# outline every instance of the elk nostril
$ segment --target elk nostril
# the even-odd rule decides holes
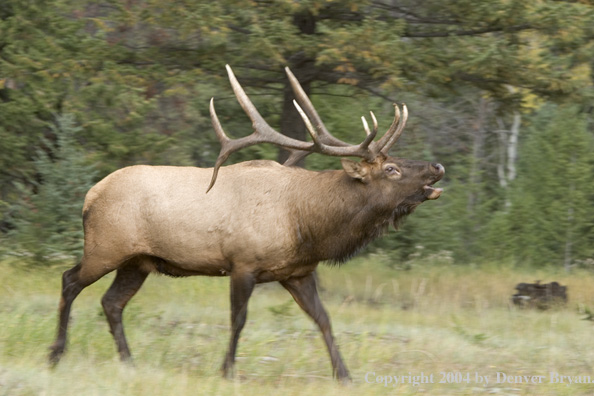
[[[443,173],[445,170],[444,168],[441,164],[437,163],[433,163],[431,164],[435,171],[439,173]]]

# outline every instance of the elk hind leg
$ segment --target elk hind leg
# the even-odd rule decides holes
[[[67,332],[70,316],[71,307],[74,300],[84,288],[90,285],[103,276],[106,273],[98,273],[93,275],[85,276],[81,275],[81,270],[84,264],[84,257],[82,261],[72,268],[64,272],[62,276],[62,290],[59,308],[59,318],[57,336],[55,341],[50,348],[49,362],[53,365],[58,363],[65,350],[67,339]]]
[[[291,294],[300,307],[311,317],[321,330],[328,350],[330,355],[334,377],[344,382],[350,381],[350,376],[341,356],[332,334],[330,320],[319,298],[314,272],[303,277],[289,278],[288,280],[280,282]]]
[[[125,336],[122,320],[122,314],[126,305],[141,287],[147,277],[149,272],[140,266],[142,259],[132,259],[122,267],[117,270],[116,276],[112,284],[102,298],[102,304],[110,329],[115,341],[122,362],[131,360],[131,354]]]

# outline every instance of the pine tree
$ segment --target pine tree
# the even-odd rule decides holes
[[[10,234],[17,243],[19,253],[32,258],[33,263],[40,264],[54,258],[63,258],[64,254],[71,256],[81,255],[83,243],[83,233],[81,221],[82,206],[86,192],[92,186],[96,173],[94,167],[87,164],[83,152],[78,148],[75,138],[82,128],[75,126],[73,115],[57,116],[56,125],[52,128],[56,138],[55,144],[44,138],[45,150],[39,149],[34,162],[37,180],[31,190],[21,183],[18,187],[22,193],[22,201],[15,207],[13,222],[14,229]]]

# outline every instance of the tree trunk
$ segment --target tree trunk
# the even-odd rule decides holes
[[[294,97],[289,81],[286,78],[283,93],[283,101],[280,128],[281,133],[289,137],[300,140],[306,140],[307,134],[307,130],[304,123],[296,109],[293,103]],[[291,70],[304,89],[305,93],[309,96],[310,92],[311,82],[315,77],[315,59],[310,58],[302,52],[298,52],[288,57],[289,66]],[[293,14],[293,23],[303,35],[311,35],[316,33],[316,17],[310,11],[304,11]],[[281,164],[288,158],[289,152],[281,148],[278,156],[278,160]],[[296,165],[300,166],[304,166],[304,161],[302,158]]]
[[[500,126],[500,137],[499,162],[497,168],[497,172],[500,186],[506,191],[505,207],[507,210],[511,206],[511,202],[509,198],[507,189],[509,185],[516,177],[516,168],[518,145],[518,140],[521,123],[521,116],[519,112],[514,112],[513,121],[509,131],[509,133],[505,128],[503,120],[499,117],[497,120]]]
[[[514,116],[512,125],[510,130],[510,134],[507,146],[507,180],[510,182],[516,179],[516,166],[518,143],[518,139],[521,123],[521,116],[519,112],[514,112]]]
[[[307,134],[307,130],[304,123],[295,107],[293,103],[294,97],[289,81],[287,79],[283,92],[283,101],[281,118],[280,123],[280,129],[281,133],[289,137],[300,140],[306,140]],[[283,163],[288,158],[289,154],[288,150],[280,149],[278,156],[278,162]],[[309,95],[310,87],[310,83],[307,81],[300,81],[301,84],[305,92]],[[299,69],[294,70],[290,68],[299,80]],[[304,167],[304,158],[295,165]]]

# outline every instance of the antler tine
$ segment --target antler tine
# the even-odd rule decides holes
[[[363,115],[361,118],[365,132],[366,132],[366,136],[370,135],[371,133],[370,129],[365,117]]]
[[[338,139],[331,135],[326,128],[310,100],[297,79],[288,67],[285,67],[285,71],[287,75],[297,101],[304,110],[307,117],[312,123],[319,137],[320,141],[326,144],[334,146],[349,146],[349,144]]]
[[[406,124],[408,116],[408,111],[407,107],[404,103],[402,106],[402,119],[399,117],[400,113],[398,110],[398,116],[400,119],[398,125],[390,135],[388,132],[391,132],[393,128],[393,124],[385,135],[390,137],[389,138],[385,145],[381,146],[380,152],[385,155],[388,155],[388,152],[393,145],[394,145],[401,135]],[[377,143],[381,144],[381,140]],[[396,105],[395,107],[397,110],[398,108]],[[396,116],[395,119],[396,122]]]
[[[375,132],[377,135],[378,126],[378,122],[376,117],[373,112],[374,111],[370,111],[370,115],[372,119]]]
[[[391,136],[396,130],[398,126],[398,123],[400,119],[400,109],[394,102],[393,105],[395,110],[395,114],[394,119],[391,125],[384,135],[380,139],[380,140],[374,143],[374,148],[376,153],[379,153],[380,151],[386,144],[389,140]]]
[[[374,130],[374,135],[377,134],[378,127],[378,123],[376,118],[373,112],[371,110],[370,113],[373,122]],[[363,124],[363,126],[367,136],[371,134],[366,118],[363,116],[361,117]]]
[[[290,149],[288,150],[289,154],[288,158],[283,162],[283,165],[288,166],[293,166],[297,164],[297,163],[308,155],[312,153],[312,152],[300,150]]]
[[[231,146],[234,142],[228,138],[224,131],[216,113],[214,106],[214,98],[211,98],[209,110],[210,110],[211,120],[216,135],[218,139],[221,144],[221,148],[220,152],[213,169],[213,173],[210,184],[206,191],[208,193],[215,183],[218,173],[220,167],[227,159],[233,150]]]
[[[304,123],[310,134],[314,143],[314,145],[320,147],[321,143],[319,140],[319,137],[317,131],[316,131],[307,115],[301,107],[296,100],[293,100],[293,103],[304,122]]]
[[[252,121],[254,133],[247,138],[254,136],[253,143],[250,140],[248,145],[263,142],[276,144],[284,147],[303,150],[311,149],[311,143],[306,142],[290,138],[274,130],[263,118],[259,113],[237,80],[230,66],[226,65],[227,70],[230,82],[237,99],[244,111]]]
[[[395,110],[395,114],[394,119],[390,127],[378,141],[373,143],[372,147],[372,151],[377,154],[384,148],[389,141],[392,135],[397,131],[401,114],[398,106],[394,102],[393,105]]]
[[[368,160],[372,160],[374,156],[372,152],[369,150],[369,146],[375,137],[377,131],[376,127],[372,132],[368,133],[364,141],[360,145],[335,146],[327,145],[321,141],[320,137],[318,134],[319,131],[315,131],[312,124],[304,111],[294,99],[294,104],[305,124],[314,142],[314,150],[320,153],[335,156],[357,156]],[[367,123],[364,120],[364,125]]]

